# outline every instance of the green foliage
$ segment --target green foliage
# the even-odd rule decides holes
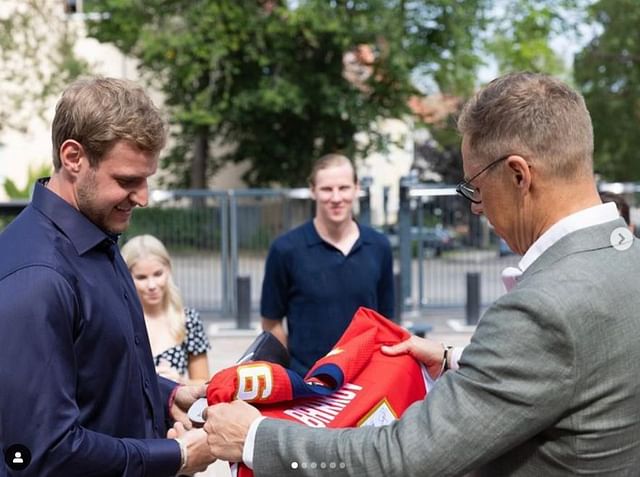
[[[478,10],[486,16],[477,22],[484,27],[478,38],[485,56],[496,62],[500,74],[516,71],[536,71],[563,77],[568,80],[569,74],[560,56],[551,46],[552,41],[561,37],[566,42],[579,36],[578,27],[584,16],[583,11],[589,0],[498,0],[487,5],[488,9]],[[417,146],[418,168],[423,172],[426,163],[428,171],[440,174],[444,182],[455,183],[461,179],[462,161],[459,144],[461,140],[457,134],[453,118],[449,117],[446,124],[430,125],[430,131],[434,140]],[[466,66],[465,71],[472,72],[473,68]],[[473,54],[470,47],[466,55]]]
[[[38,166],[29,166],[27,183],[24,188],[19,188],[12,179],[6,178],[3,185],[5,192],[10,199],[30,199],[35,183],[40,178],[50,176],[52,171],[52,166],[44,163]]]
[[[201,249],[208,250],[218,248],[220,243],[220,233],[219,210],[211,207],[167,208],[157,207],[141,208],[136,208],[129,227],[123,235],[123,243],[130,238],[142,234],[150,234],[155,236],[163,242],[167,247],[175,251]]]
[[[640,136],[637,131],[640,118],[640,38],[637,33],[640,16],[640,3],[634,0],[600,0],[593,5],[589,12],[593,21],[603,29],[576,57],[574,67],[576,83],[582,92],[592,116],[595,138],[595,159],[596,169],[605,179],[613,181],[640,181],[640,162],[637,158],[640,147]]]
[[[201,174],[211,175],[224,161],[251,161],[246,179],[250,185],[303,185],[312,160],[325,152],[342,152],[352,157],[366,153],[366,148],[378,148],[389,140],[376,129],[376,119],[407,115],[407,100],[416,90],[410,78],[417,73],[430,85],[447,93],[466,94],[472,90],[478,58],[473,46],[485,0],[332,0],[301,0],[289,3],[283,0],[145,0],[84,0],[85,10],[109,12],[109,21],[89,22],[89,34],[101,41],[114,43],[119,49],[140,59],[140,71],[165,94],[165,105],[170,109],[175,126],[176,146],[164,163],[174,171],[178,186],[202,184]],[[371,47],[371,62],[361,61],[351,81],[345,79],[344,55],[358,58],[358,45]],[[356,144],[354,133],[365,132],[370,140]],[[194,146],[203,137],[215,147]]]
[[[482,63],[481,53],[478,49],[477,38],[486,25],[484,12],[493,5],[493,0],[407,0],[395,2],[383,2],[392,13],[397,7],[400,13],[400,25],[385,25],[383,30],[395,33],[396,54],[400,54],[419,81],[430,80],[436,89],[427,89],[422,93],[433,93],[437,92],[465,96],[472,94],[477,80],[477,69]]]
[[[221,246],[221,234],[220,211],[219,207],[203,206],[196,206],[192,203],[189,207],[158,207],[136,208],[129,227],[122,235],[122,243],[137,235],[148,234],[156,236],[169,248],[174,251],[220,250]],[[260,219],[252,214],[258,211],[254,208],[249,207],[239,209],[242,232],[238,242],[239,251],[266,251],[274,237],[273,231],[267,226],[260,223]],[[248,217],[254,218],[252,222]]]
[[[73,49],[77,39],[76,26],[61,13],[61,2],[57,0],[19,0],[3,4],[4,16],[0,16],[0,82],[3,86],[0,90],[0,130],[7,128],[24,131],[34,116],[43,116],[50,106],[52,96],[58,94],[71,80],[88,71],[88,64],[76,56]]]
[[[563,74],[565,69],[562,61],[550,46],[550,41],[553,36],[565,31],[568,25],[566,20],[562,13],[575,6],[571,0],[548,0],[543,2],[536,0],[515,0],[503,5],[504,11],[494,24],[495,31],[493,36],[486,41],[486,49],[493,54],[497,60],[500,73],[525,70],[556,75]]]

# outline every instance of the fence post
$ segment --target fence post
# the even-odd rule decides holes
[[[230,235],[229,206],[228,193],[224,193],[220,198],[220,236],[221,258],[221,282],[222,286],[221,307],[222,316],[227,317],[232,316],[233,305],[231,302],[232,298],[230,282],[230,276],[231,276],[229,255],[230,249]]]
[[[402,292],[401,288],[402,282],[400,273],[396,272],[393,276],[394,296],[394,310],[393,321],[398,324],[402,324],[403,303]]]
[[[483,247],[482,238],[482,225],[481,221],[480,216],[469,212],[469,244],[473,247]]]
[[[237,293],[236,318],[236,325],[237,329],[250,329],[251,292],[251,280],[249,276],[242,275],[244,276],[238,276],[236,280],[237,281],[236,288]]]
[[[364,176],[359,180],[360,186],[361,194],[359,198],[359,207],[358,220],[361,224],[369,226],[371,223],[371,207],[370,203],[371,195],[371,186],[374,180],[369,176]]]
[[[229,288],[230,302],[232,306],[232,316],[237,316],[237,305],[239,300],[237,296],[238,272],[238,238],[238,227],[237,198],[234,190],[229,190],[229,238],[230,242],[229,246],[230,252],[229,282],[230,286]]]
[[[413,178],[409,176],[403,176],[400,181],[399,213],[398,214],[398,249],[400,265],[401,298],[402,310],[404,307],[405,303],[411,299],[412,279],[412,262],[411,212],[410,195],[410,189],[413,182]]]
[[[467,272],[466,277],[467,298],[466,307],[466,321],[467,325],[476,325],[479,319],[480,313],[480,272]]]

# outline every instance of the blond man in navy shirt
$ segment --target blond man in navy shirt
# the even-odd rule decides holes
[[[353,217],[353,206],[359,193],[357,176],[350,160],[343,155],[329,154],[317,159],[309,178],[309,187],[316,206],[315,218],[277,238],[271,246],[266,262],[261,301],[262,328],[273,333],[289,349],[291,356],[291,368],[303,376],[318,358],[329,352],[347,327],[359,305],[372,308],[389,318],[393,318],[393,262],[391,248],[386,237],[370,228],[356,222]],[[283,318],[288,326],[285,332]]]

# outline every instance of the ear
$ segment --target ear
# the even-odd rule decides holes
[[[532,175],[530,166],[522,156],[517,155],[513,155],[508,158],[506,162],[510,175],[510,179],[515,187],[522,193],[526,193],[530,190],[532,178]]]
[[[309,187],[310,194],[311,198],[315,201],[316,199],[315,186],[310,184]]]
[[[60,147],[59,154],[61,162],[61,167],[66,171],[72,175],[77,175],[85,164],[88,165],[88,159],[82,145],[79,142],[69,139],[64,141]]]

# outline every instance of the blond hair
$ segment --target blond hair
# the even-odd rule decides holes
[[[139,260],[150,258],[154,258],[158,260],[167,267],[168,273],[167,284],[165,294],[163,298],[163,307],[168,319],[171,333],[178,342],[182,342],[186,334],[186,320],[183,304],[178,287],[175,285],[172,274],[172,262],[169,254],[162,242],[152,235],[139,235],[128,240],[121,249],[121,254],[125,261],[130,272]]]
[[[59,170],[61,166],[59,151],[65,140],[72,139],[80,143],[86,151],[91,167],[96,168],[106,153],[119,141],[128,141],[142,151],[158,155],[166,143],[167,129],[166,124],[159,111],[142,88],[131,81],[112,78],[95,77],[75,81],[63,93],[56,106],[52,127],[53,163],[55,172]]]
[[[458,130],[467,139],[469,147],[478,158],[488,162],[506,154],[519,154],[537,164],[539,168],[552,176],[568,179],[577,175],[593,175],[593,135],[591,119],[582,96],[562,82],[547,75],[524,72],[504,75],[491,82],[466,103],[458,120]]]
[[[318,171],[324,169],[345,164],[349,164],[353,171],[353,176],[354,184],[357,184],[358,180],[356,171],[354,166],[350,159],[345,156],[338,154],[327,154],[314,161],[308,180],[308,184],[312,189],[315,185],[315,181]]]

